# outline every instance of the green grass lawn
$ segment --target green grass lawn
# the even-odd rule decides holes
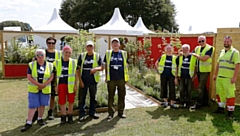
[[[53,121],[48,121],[47,126],[39,127],[36,123],[29,131],[22,133],[20,132],[20,128],[24,125],[27,114],[27,83],[25,79],[20,80],[0,80],[0,129],[0,135],[7,136],[34,135],[49,136],[49,135],[60,136],[67,135],[65,136],[74,135],[74,136],[81,135],[87,135],[91,136],[96,135],[103,136],[107,135],[120,136],[133,136],[131,135],[154,136],[156,135],[163,136],[213,136],[219,135],[226,136],[231,135],[240,136],[240,107],[237,107],[235,114],[236,118],[234,121],[226,120],[224,119],[225,115],[220,115],[212,114],[211,111],[217,106],[212,104],[211,108],[203,108],[194,112],[189,112],[187,109],[169,110],[164,111],[162,107],[139,108],[126,111],[127,119],[121,119],[117,117],[110,121],[106,121],[107,113],[100,113],[100,120],[88,120],[83,123],[79,123],[76,121],[71,125],[67,124],[63,126],[59,126],[60,119],[58,117]]]

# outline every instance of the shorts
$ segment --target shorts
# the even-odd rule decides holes
[[[64,105],[66,102],[66,97],[68,101],[68,103],[74,103],[75,97],[75,93],[68,93],[68,85],[66,84],[59,84],[58,87],[58,102],[60,105]]]
[[[50,95],[48,94],[43,94],[41,91],[37,93],[30,93],[29,91],[28,96],[28,108],[37,108],[41,106],[48,106],[49,104]]]

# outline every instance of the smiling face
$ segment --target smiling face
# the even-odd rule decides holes
[[[232,43],[232,39],[230,38],[224,38],[224,47],[226,48],[230,48]]]
[[[71,49],[65,49],[63,52],[63,54],[64,58],[69,59],[71,57],[72,51]]]
[[[87,45],[86,47],[86,51],[89,52],[93,52],[94,46],[92,45]]]
[[[199,38],[198,36],[198,42],[200,46],[204,47],[206,44],[206,38],[204,36],[200,36]]]
[[[120,46],[120,44],[117,40],[113,40],[115,41],[112,41],[112,49],[114,50],[118,50]]]
[[[38,61],[44,61],[44,56],[46,55],[42,52],[40,51],[36,53],[37,62]]]
[[[47,44],[48,49],[55,49],[55,41],[53,40],[49,40],[48,39]]]
[[[183,54],[189,54],[189,48],[188,47],[184,47],[182,48]]]
[[[169,45],[168,44],[165,48],[166,55],[167,54],[172,54],[173,52],[173,47]]]

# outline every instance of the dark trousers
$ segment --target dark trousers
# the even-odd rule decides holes
[[[193,87],[193,82],[191,78],[180,78],[180,101],[183,103],[190,103],[191,101],[191,94]]]
[[[208,95],[208,91],[206,86],[209,76],[210,73],[208,72],[204,73],[198,73],[198,80],[199,84],[198,89],[199,94],[197,100],[197,101],[200,105],[207,104],[208,104],[208,98],[209,100]]]
[[[171,100],[175,100],[176,98],[175,88],[175,84],[174,81],[175,77],[171,76],[173,77],[167,77],[162,75],[160,76],[161,80],[161,92],[160,96],[161,98],[169,98]],[[169,93],[169,97],[168,97],[168,93]]]
[[[125,106],[125,97],[126,93],[125,82],[126,84],[125,80],[110,80],[110,82],[109,80],[107,84],[108,92],[108,111],[109,115],[113,116],[113,115],[115,111],[114,106],[114,98],[116,89],[117,87],[118,99],[118,114],[121,115],[123,114]]]
[[[86,116],[85,115],[86,111],[85,110],[85,106],[86,96],[89,89],[90,97],[90,102],[89,115],[93,115],[95,114],[95,110],[97,103],[96,98],[97,88],[97,84],[84,84],[84,88],[80,88],[79,93],[79,111],[80,109],[79,113],[80,117]]]

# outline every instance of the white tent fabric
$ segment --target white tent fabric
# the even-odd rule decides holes
[[[113,15],[109,21],[105,24],[99,27],[93,29],[89,29],[89,32],[92,32],[96,34],[107,34],[124,35],[141,35],[143,34],[142,31],[136,29],[131,26],[126,22],[125,21],[121,15],[119,8],[115,8]]]
[[[41,27],[34,30],[34,31],[39,32],[56,32],[71,33],[78,33],[78,30],[77,30],[70,26],[62,20],[58,13],[56,8],[54,8],[53,13],[49,21],[46,25],[44,25]]]
[[[153,32],[148,29],[147,29],[142,20],[142,17],[139,17],[137,22],[134,27],[135,28],[142,31],[144,35],[145,34],[151,34],[149,33],[153,34],[155,32]]]

